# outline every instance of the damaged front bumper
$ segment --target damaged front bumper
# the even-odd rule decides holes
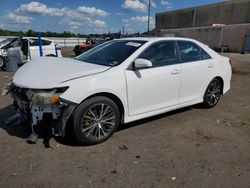
[[[2,95],[10,94],[14,100],[14,104],[23,118],[29,121],[31,125],[33,135],[34,131],[33,126],[37,125],[41,121],[42,121],[47,117],[51,119],[54,122],[52,128],[54,136],[65,136],[65,129],[67,122],[76,106],[76,104],[69,101],[64,100],[60,98],[60,95],[66,91],[68,87],[57,88],[51,89],[37,89],[21,88],[14,85],[14,84],[10,82],[3,88]]]
[[[14,78],[9,79],[2,89],[2,96],[3,96],[7,95],[10,91],[12,86],[12,80]]]

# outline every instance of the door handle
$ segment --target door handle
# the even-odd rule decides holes
[[[213,68],[214,66],[214,64],[213,63],[209,63],[208,68]]]
[[[180,70],[179,69],[175,69],[173,70],[172,70],[171,74],[179,74],[180,72]]]

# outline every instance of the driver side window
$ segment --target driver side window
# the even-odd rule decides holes
[[[151,61],[152,63],[152,67],[158,67],[170,65],[174,64],[179,63],[179,62],[174,41],[162,41],[153,44],[146,49],[138,58],[146,59]]]

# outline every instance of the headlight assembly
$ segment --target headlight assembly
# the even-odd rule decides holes
[[[27,90],[26,94],[28,98],[28,99],[32,101],[32,103],[37,104],[54,104],[58,102],[59,102],[60,95],[64,93],[68,88],[69,87],[63,87],[61,88],[56,88],[49,90],[30,90],[32,89]]]
[[[7,56],[8,54],[8,50],[6,49],[1,49],[1,52],[2,56]]]

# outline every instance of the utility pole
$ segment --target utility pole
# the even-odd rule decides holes
[[[149,35],[150,27],[150,12],[151,4],[151,0],[148,0],[148,33]]]

